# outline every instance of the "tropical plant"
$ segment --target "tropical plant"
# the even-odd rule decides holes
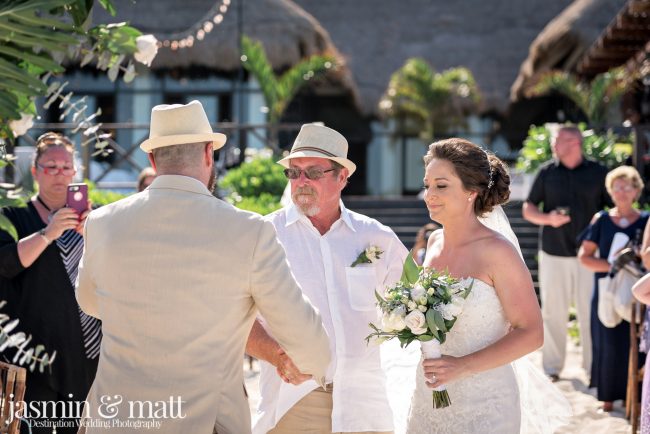
[[[95,183],[89,180],[84,181],[88,186],[88,196],[90,201],[94,207],[98,207],[112,203],[124,198],[128,196],[128,195],[116,192],[109,190],[100,189],[96,187]]]
[[[582,123],[578,125],[583,134],[583,149],[584,155],[602,163],[610,169],[623,164],[632,152],[632,137],[619,137],[610,130],[600,134],[590,129],[586,129],[586,124]],[[517,168],[527,173],[535,173],[541,164],[553,158],[551,149],[552,129],[545,125],[537,126],[532,125],[529,130],[527,138],[525,139],[517,161]]]
[[[623,68],[616,68],[598,75],[589,82],[581,80],[573,74],[560,71],[551,71],[541,76],[539,80],[528,93],[531,96],[538,96],[547,94],[551,92],[557,92],[565,96],[575,103],[586,116],[591,127],[602,128],[606,126],[609,111],[619,103],[620,99],[630,85],[630,78]]]
[[[124,80],[131,81],[136,73],[131,58],[125,68],[122,64],[129,56],[137,54],[139,49],[137,39],[142,36],[140,31],[123,23],[90,27],[88,21],[94,0],[6,0],[0,6],[0,93],[0,138],[14,138],[11,123],[36,115],[35,98],[54,92],[43,78],[48,74],[65,72],[64,62],[83,66],[95,60],[97,68],[107,71],[109,78],[115,80],[120,70],[125,71]],[[102,6],[114,16],[115,10],[110,0],[98,0]]]
[[[261,215],[267,215],[281,208],[282,206],[279,197],[267,193],[263,193],[259,196],[255,197],[229,197],[227,201],[240,209],[257,213]]]
[[[279,152],[277,141],[277,125],[289,104],[301,88],[309,81],[337,67],[336,57],[329,55],[314,55],[298,63],[289,69],[277,78],[262,45],[259,41],[254,41],[245,35],[242,38],[242,47],[243,55],[242,60],[244,68],[252,74],[259,83],[266,105],[265,109],[268,121],[271,125],[269,137],[270,143],[275,152]]]
[[[45,109],[56,102],[62,110],[62,117],[70,114],[77,125],[73,132],[83,129],[84,146],[94,141],[99,152],[106,153],[107,135],[99,130],[100,125],[93,125],[92,120],[101,114],[100,110],[90,115],[86,114],[86,105],[83,98],[73,103],[71,92],[64,93],[67,82],[48,82],[54,73],[65,71],[64,63],[85,65],[94,60],[98,69],[105,71],[111,80],[115,80],[120,71],[124,71],[124,81],[131,81],[135,75],[133,63],[129,56],[127,67],[122,66],[129,55],[141,62],[149,65],[157,50],[155,39],[151,35],[143,36],[140,31],[123,23],[91,26],[88,21],[94,0],[5,0],[0,6],[0,168],[5,167],[12,158],[6,154],[3,139],[11,139],[26,132],[32,126],[32,119],[36,114],[35,97],[46,97]],[[25,203],[9,185],[2,185],[0,189],[0,206],[21,206]],[[15,237],[16,231],[8,220],[0,214],[0,228]],[[110,13],[115,16],[115,9],[111,0],[97,0]]]
[[[437,72],[424,60],[420,58],[411,58],[397,71],[392,75],[387,89],[379,104],[380,111],[386,115],[398,121],[399,133],[406,135],[419,135],[424,141],[431,142],[435,136],[446,132],[455,127],[464,125],[467,113],[474,108],[480,99],[479,91],[472,73],[467,68],[459,67]]]
[[[11,319],[6,313],[0,313],[0,354],[9,349],[14,349],[14,356],[11,362],[22,366],[27,365],[30,371],[34,371],[38,365],[40,373],[44,372],[45,367],[50,366],[54,361],[56,357],[56,350],[51,354],[47,353],[44,346],[40,344],[34,347],[28,347],[32,340],[32,336],[19,331],[14,331],[19,324],[19,319]],[[0,309],[6,305],[6,301],[0,301]]]
[[[265,157],[258,157],[243,163],[237,168],[229,170],[220,183],[220,188],[227,190],[228,194],[226,200],[239,208],[257,212],[264,215],[281,208],[280,200],[287,183],[282,167],[271,158]]]

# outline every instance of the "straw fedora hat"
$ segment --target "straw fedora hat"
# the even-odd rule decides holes
[[[157,148],[175,145],[204,142],[212,142],[214,151],[220,148],[226,143],[226,135],[219,133],[214,133],[200,101],[194,100],[187,104],[158,105],[153,107],[151,115],[150,133],[149,138],[140,145],[141,149],[148,153]]]
[[[304,124],[301,128],[293,144],[290,154],[277,162],[288,169],[290,160],[296,158],[312,157],[330,159],[340,164],[349,170],[349,177],[355,172],[356,166],[351,160],[347,159],[348,143],[346,139],[338,132],[330,128],[317,124]]]

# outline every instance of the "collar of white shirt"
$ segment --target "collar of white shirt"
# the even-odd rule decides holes
[[[300,220],[308,221],[310,225],[311,223],[306,215],[300,212],[296,205],[292,202],[287,208],[286,215],[286,222],[285,226],[287,227],[295,223]],[[339,205],[341,213],[340,219],[354,232],[356,232],[351,220],[349,212],[340,199],[339,201]]]

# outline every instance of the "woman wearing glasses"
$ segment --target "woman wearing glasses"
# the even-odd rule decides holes
[[[0,298],[7,300],[7,314],[20,320],[18,329],[33,337],[33,345],[43,344],[49,353],[57,352],[52,367],[44,372],[28,372],[25,402],[46,401],[81,402],[85,399],[96,372],[101,336],[101,322],[87,316],[78,307],[74,292],[74,283],[83,248],[82,226],[89,210],[79,215],[75,210],[65,207],[67,188],[76,172],[73,158],[74,146],[65,136],[55,133],[47,133],[38,138],[34,161],[31,171],[39,191],[28,203],[26,207],[4,208],[1,213],[11,221],[18,233],[17,243],[7,232],[0,231]],[[50,427],[33,427],[31,432],[52,432],[52,424],[63,416],[72,417],[76,415],[61,414],[60,407],[55,418],[49,418]],[[78,427],[72,427],[75,419],[66,419],[67,427],[56,427],[59,433],[76,432]],[[66,408],[77,408],[66,404]],[[39,423],[43,422],[42,414]]]
[[[609,270],[611,265],[608,260],[614,237],[618,233],[625,234],[629,240],[640,242],[643,230],[648,220],[648,213],[639,211],[632,206],[638,199],[643,188],[643,182],[639,174],[633,167],[622,166],[608,172],[605,183],[607,190],[615,206],[607,211],[603,210],[595,215],[590,225],[582,235],[582,242],[578,255],[582,265],[595,272],[594,289],[592,296],[591,315],[592,350],[591,387],[596,387],[598,400],[603,401],[602,411],[613,411],[613,401],[626,398],[629,345],[629,322],[623,321],[614,328],[606,328],[598,318],[598,279],[604,277]],[[619,249],[625,246],[613,247]]]

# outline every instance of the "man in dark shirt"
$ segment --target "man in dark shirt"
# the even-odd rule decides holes
[[[567,330],[567,313],[572,301],[576,308],[582,346],[583,366],[588,376],[591,368],[590,302],[593,285],[593,274],[578,263],[577,254],[579,246],[578,236],[588,225],[592,216],[610,202],[605,186],[607,168],[598,163],[584,157],[582,151],[582,135],[579,129],[567,126],[561,128],[551,146],[555,159],[542,166],[535,179],[527,199],[523,205],[523,215],[525,219],[540,226],[539,277],[545,340],[543,348],[543,366],[546,374],[556,381],[564,365]]]

